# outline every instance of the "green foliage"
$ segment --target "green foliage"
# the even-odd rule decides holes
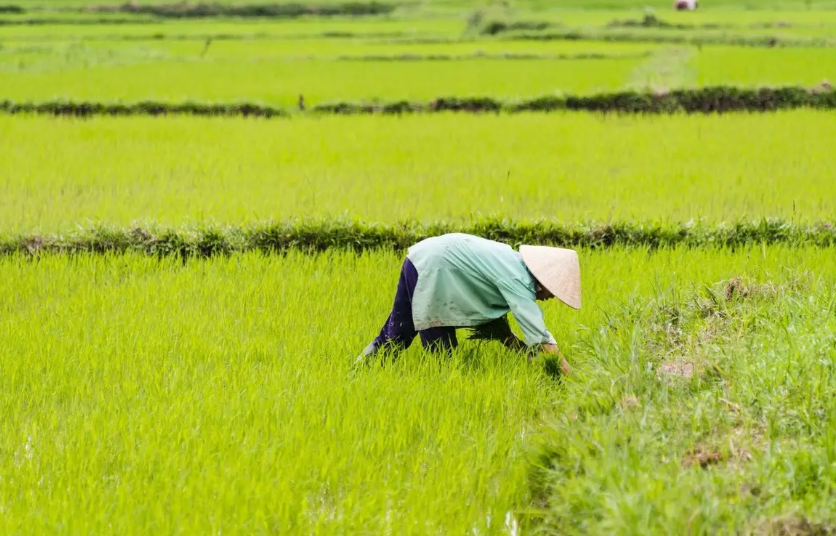
[[[147,101],[135,103],[108,103],[57,101],[41,103],[16,103],[9,101],[0,101],[0,111],[13,114],[43,114],[57,116],[89,117],[98,115],[119,116],[145,115],[150,116],[173,115],[261,117],[265,118],[284,117],[290,115],[284,110],[250,103],[226,104],[198,103],[194,102],[172,103]]]
[[[672,23],[658,17],[651,13],[647,13],[641,20],[632,19],[610,21],[606,26],[610,28],[654,28],[684,30],[704,29],[709,30],[721,28],[734,28],[730,25],[724,25],[716,23],[691,24],[683,23]]]
[[[813,90],[797,87],[748,89],[732,87],[706,87],[692,90],[675,90],[667,92],[649,93],[627,92],[590,96],[568,97],[564,98],[548,97],[520,103],[511,108],[515,111],[548,111],[561,109],[606,112],[643,113],[719,113],[737,111],[750,111],[759,112],[806,107],[825,109],[836,109],[836,92],[829,89]]]
[[[835,43],[831,37],[804,37],[769,35],[749,35],[745,33],[732,34],[702,34],[700,29],[691,33],[683,32],[665,32],[661,33],[644,31],[621,31],[577,29],[568,29],[557,31],[508,33],[507,39],[540,41],[564,40],[577,41],[589,40],[611,42],[640,42],[664,44],[683,44],[699,46],[706,45],[726,45],[752,47],[833,47]]]
[[[504,32],[523,31],[543,31],[553,26],[553,24],[545,21],[520,21],[506,22],[493,20],[483,23],[479,33],[486,35],[497,35]]]
[[[833,527],[832,483],[834,399],[836,380],[830,365],[836,355],[832,271],[809,272],[788,267],[757,278],[733,278],[700,288],[670,288],[648,303],[622,304],[609,308],[609,322],[592,333],[588,342],[596,357],[581,374],[583,382],[564,382],[568,404],[557,409],[554,421],[546,429],[529,478],[533,493],[539,498],[536,519],[546,532],[564,534],[683,534],[832,534]]]
[[[135,18],[125,18],[103,17],[104,18],[88,17],[81,18],[75,17],[70,18],[58,17],[48,18],[42,17],[40,18],[16,19],[6,20],[0,19],[0,26],[36,26],[59,25],[76,25],[97,26],[102,25],[153,24],[152,20],[138,20]]]
[[[767,114],[681,115],[505,114],[417,114],[397,116],[318,116],[278,121],[244,120],[236,118],[145,117],[57,120],[51,117],[0,116],[0,128],[9,142],[0,146],[0,233],[51,234],[98,222],[124,229],[137,227],[190,228],[206,223],[244,227],[269,221],[366,221],[392,227],[403,221],[428,226],[440,221],[448,228],[471,228],[474,221],[504,219],[510,222],[656,222],[665,227],[696,220],[711,228],[721,222],[754,221],[774,217],[805,226],[817,221],[832,222],[836,211],[836,172],[829,159],[836,126],[825,112],[806,110]]]
[[[0,6],[0,113],[0,439],[0,534],[630,534],[832,534],[836,529],[836,300],[833,143],[836,94],[824,80],[834,62],[832,0],[768,0],[745,6],[717,0],[697,13],[636,16],[633,6],[619,0],[476,2],[363,3],[322,0],[315,4],[179,3],[88,6],[89,0],[27,0],[24,6]],[[495,343],[515,336],[507,318],[472,329],[449,358],[424,354],[417,344],[399,357],[356,371],[349,366],[386,319],[405,248],[425,237],[463,231],[503,242],[557,245],[579,250],[585,307],[577,312],[553,301],[542,304],[546,322],[575,371],[563,378],[557,358],[528,359]]]
[[[0,71],[0,84],[9,86],[0,99],[17,99],[22,102],[64,100],[98,103],[152,101],[179,103],[185,100],[214,103],[251,102],[274,108],[295,106],[299,93],[304,94],[309,105],[337,102],[387,102],[404,100],[427,103],[438,96],[461,96],[478,95],[487,87],[491,88],[490,96],[540,94],[558,87],[573,93],[585,93],[621,87],[634,67],[644,60],[638,55],[561,62],[548,58],[508,61],[500,57],[456,62],[357,62],[335,61],[331,58],[289,59],[293,61],[257,61],[236,57],[224,58],[222,51],[228,44],[214,39],[207,55],[210,61],[202,61],[199,56],[207,41],[205,36],[200,44],[194,44],[191,58],[143,61],[126,57],[123,62],[67,61],[59,57],[49,63],[28,65],[27,58],[13,63]],[[336,55],[372,47],[343,46]],[[403,48],[405,52],[411,48],[433,50],[431,46],[418,44]],[[257,56],[259,40],[249,47]],[[469,44],[471,52],[479,51],[479,44]],[[386,46],[376,45],[372,50],[389,51]],[[294,54],[298,56],[306,50],[297,48]],[[509,48],[493,46],[500,53]]]
[[[745,111],[762,112],[799,108],[836,109],[836,91],[829,89],[811,89],[796,87],[754,89],[718,86],[693,89],[682,89],[659,93],[622,92],[587,96],[551,96],[519,101],[504,101],[487,97],[442,97],[427,103],[400,101],[385,103],[366,103],[338,102],[317,105],[310,109],[312,113],[345,115],[362,114],[386,114],[454,112],[529,112],[582,111],[616,113],[721,113]],[[39,114],[84,117],[99,115],[121,116],[134,115],[190,115],[199,116],[288,117],[291,111],[253,103],[228,104],[148,102],[130,103],[107,103],[62,101],[18,103],[6,100],[0,102],[0,112],[12,114]]]
[[[652,249],[677,247],[734,249],[754,245],[778,245],[830,248],[836,246],[836,228],[830,223],[795,225],[786,221],[765,219],[758,222],[741,221],[731,225],[668,225],[657,223],[620,222],[608,223],[562,224],[554,222],[517,222],[505,220],[485,220],[466,226],[438,223],[426,226],[406,223],[391,226],[335,221],[290,222],[238,227],[205,226],[197,228],[169,229],[142,228],[124,229],[101,226],[50,236],[27,235],[5,236],[0,239],[0,255],[53,253],[119,253],[134,252],[157,256],[208,257],[235,252],[259,251],[265,253],[281,253],[291,250],[320,252],[332,249],[357,251],[374,250],[402,250],[427,237],[456,232],[472,234],[512,245],[535,244],[576,248],[603,249],[617,247]]]
[[[450,358],[426,355],[417,343],[395,361],[351,373],[350,364],[387,318],[403,252],[221,255],[188,263],[139,255],[16,256],[0,258],[0,406],[2,422],[0,469],[0,532],[110,534],[184,533],[465,534],[475,528],[484,535],[554,531],[559,533],[682,534],[690,521],[693,533],[740,533],[782,523],[814,527],[832,522],[835,321],[833,251],[777,245],[740,249],[604,249],[580,251],[585,304],[579,312],[550,301],[543,305],[546,321],[575,372],[559,381],[554,360],[529,361],[495,343],[464,341]],[[208,230],[195,243],[216,243]]]
[[[484,59],[489,60],[573,60],[604,59],[617,59],[633,57],[649,57],[648,51],[634,54],[612,54],[591,52],[574,54],[558,54],[516,53],[511,52],[495,54],[480,52],[470,54],[464,55],[438,54],[406,54],[372,55],[352,55],[340,56],[336,59],[343,61],[368,61],[373,62],[392,61],[396,62],[405,61],[464,61]]]
[[[373,2],[349,2],[338,4],[322,4],[276,3],[256,4],[190,3],[184,2],[173,4],[142,4],[134,2],[127,2],[120,5],[98,5],[89,10],[100,12],[114,12],[150,15],[163,18],[204,18],[235,17],[278,18],[297,18],[305,16],[358,16],[388,14],[397,8],[396,4]]]
[[[475,344],[449,360],[426,356],[414,347],[396,363],[349,375],[349,365],[379,328],[392,297],[398,260],[394,255],[330,254],[316,257],[307,255],[218,257],[184,266],[179,261],[125,256],[42,257],[37,263],[8,258],[0,260],[0,335],[7,343],[0,351],[0,410],[4,416],[0,438],[1,534],[63,532],[73,529],[85,534],[210,533],[391,533],[396,534],[460,533],[478,526],[483,534],[498,534],[507,512],[526,497],[523,429],[529,431],[537,412],[554,394],[554,383],[523,358],[494,345],[477,349]],[[497,511],[491,524],[485,510]]]

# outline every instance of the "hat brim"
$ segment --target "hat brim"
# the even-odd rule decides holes
[[[580,269],[577,253],[573,250],[542,246],[529,246],[525,245],[520,247],[520,252],[527,267],[541,285],[560,301],[574,309],[581,309]]]

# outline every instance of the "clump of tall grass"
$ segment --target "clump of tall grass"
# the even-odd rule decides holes
[[[539,505],[533,518],[545,531],[563,534],[599,533],[620,534],[696,534],[789,533],[776,530],[784,519],[789,527],[808,527],[811,534],[830,534],[834,529],[834,500],[828,490],[834,456],[832,416],[836,408],[836,377],[830,367],[836,355],[832,271],[802,268],[790,262],[782,268],[761,273],[758,277],[733,276],[712,284],[660,287],[656,298],[648,302],[623,302],[607,309],[608,321],[587,336],[585,344],[597,357],[580,366],[585,382],[567,382],[566,401],[543,434],[528,481]],[[724,271],[731,276],[736,268],[728,264]],[[724,262],[717,256],[711,264]]]

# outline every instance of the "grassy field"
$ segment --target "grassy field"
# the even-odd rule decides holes
[[[561,532],[679,533],[687,522],[696,535],[746,528],[749,520],[795,512],[815,520],[827,514],[829,477],[812,469],[833,455],[827,399],[833,393],[834,277],[831,251],[757,248],[738,252],[664,251],[649,255],[642,251],[581,252],[586,305],[579,314],[553,303],[544,308],[548,323],[576,368],[576,376],[556,382],[545,363],[533,363],[494,347],[467,343],[449,360],[410,350],[392,365],[350,373],[351,359],[378,330],[394,290],[400,257],[392,254],[265,257],[252,255],[183,264],[130,256],[0,260],[0,336],[4,342],[0,364],[0,406],[6,418],[0,426],[2,533],[277,533],[508,534],[542,515]],[[717,449],[724,456],[709,472],[685,462],[691,449]],[[726,299],[727,280],[739,276],[758,292]],[[531,469],[546,454],[551,463],[545,473]],[[702,286],[716,289],[719,302],[713,306]],[[796,499],[776,502],[786,488]]]
[[[39,26],[12,26],[3,28],[4,40],[96,40],[157,39],[168,37],[203,37],[212,35],[298,38],[324,36],[337,34],[410,36],[417,37],[458,37],[466,27],[465,19],[395,19],[385,18],[352,20],[340,18],[333,19],[269,20],[236,20],[212,19],[188,21],[168,20],[158,21],[155,25],[140,22],[136,24],[100,25],[54,24]]]
[[[836,304],[832,252],[807,265],[804,251],[791,251],[780,266],[759,263],[781,252],[763,250],[746,256],[765,271],[756,276],[688,290],[660,285],[652,301],[610,302],[608,325],[592,327],[587,351],[596,357],[583,382],[566,384],[565,400],[542,438],[541,455],[532,479],[546,513],[539,519],[551,534],[822,534],[833,530],[834,437],[832,430],[834,387],[833,360],[836,355]],[[705,282],[736,265],[735,258],[722,255],[701,261],[670,258],[669,270],[679,276],[689,265]],[[630,264],[626,258],[611,278],[630,278]],[[637,278],[656,279],[649,260]]]
[[[661,45],[642,43],[500,41],[496,40],[443,43],[391,43],[379,40],[329,39],[313,40],[206,40],[94,42],[15,42],[0,49],[0,83],[4,88],[2,97],[19,101],[61,99],[100,101],[138,101],[146,99],[168,101],[258,102],[293,107],[302,93],[309,105],[335,101],[392,101],[401,99],[427,101],[443,96],[489,96],[499,98],[528,98],[557,93],[588,94],[628,89],[681,88],[728,84],[747,86],[780,85],[813,85],[836,78],[836,48],[745,48],[726,46]]]
[[[363,38],[333,38],[309,40],[289,39],[261,39],[213,40],[207,49],[206,40],[151,40],[137,41],[15,42],[5,46],[0,57],[5,64],[17,64],[23,59],[27,65],[42,67],[49,65],[55,70],[81,64],[94,66],[108,58],[115,62],[134,57],[146,57],[146,61],[164,61],[179,62],[202,60],[207,64],[217,60],[253,62],[265,60],[330,60],[409,56],[446,56],[453,57],[507,54],[564,57],[578,57],[589,55],[624,57],[642,56],[661,49],[658,45],[645,43],[622,43],[557,41],[534,43],[527,41],[481,40],[443,42],[421,42]],[[31,54],[31,58],[20,58],[21,54]]]
[[[790,48],[766,51],[759,49],[751,49],[727,47],[704,47],[700,52],[691,55],[688,70],[697,85],[716,85],[721,84],[750,85],[754,83],[770,85],[797,84],[809,86],[829,80],[836,80],[836,49],[818,49]]]
[[[387,16],[275,18],[222,17],[184,20],[87,8],[101,0],[25,0],[22,13],[0,13],[0,101],[180,102],[255,103],[287,108],[289,116],[271,119],[167,116],[70,118],[0,114],[0,530],[0,535],[211,534],[732,535],[801,536],[836,534],[836,374],[836,267],[832,245],[836,200],[833,112],[806,109],[768,113],[604,115],[587,112],[320,116],[311,109],[319,103],[478,96],[506,99],[633,90],[654,92],[716,85],[733,86],[806,86],[823,102],[836,75],[835,0],[711,0],[696,12],[676,13],[668,0],[518,0],[512,3],[437,0],[400,5]],[[554,359],[529,360],[500,346],[464,340],[450,356],[427,355],[417,344],[399,357],[351,367],[388,315],[403,257],[396,239],[438,223],[446,229],[489,221],[502,222],[484,233],[509,242],[521,239],[529,221],[550,229],[586,229],[580,255],[584,308],[577,312],[552,301],[544,303],[545,320],[574,371],[563,377]],[[732,224],[780,217],[792,229],[772,242],[777,224]],[[106,237],[137,248],[107,253]],[[684,247],[652,247],[659,232]],[[236,231],[251,224],[247,253]],[[300,240],[280,234],[295,225]],[[377,243],[358,232],[377,231]],[[199,258],[178,257],[191,247]]]
[[[96,220],[125,226],[136,220],[151,220],[168,225],[206,221],[240,223],[271,219],[335,217],[392,223],[402,221],[466,221],[481,214],[521,219],[549,218],[563,221],[624,219],[682,221],[697,218],[715,222],[769,216],[803,221],[831,219],[834,213],[833,168],[828,161],[835,127],[828,115],[810,111],[763,115],[631,117],[600,117],[588,115],[444,116],[313,118],[268,121],[208,119],[94,119],[85,121],[1,117],[0,126],[9,142],[0,144],[0,227],[7,230],[49,232]]]
[[[595,93],[619,88],[641,60],[628,58],[562,61],[542,60],[525,60],[513,61],[486,59],[455,62],[272,62],[268,63],[229,61],[143,64],[72,68],[58,72],[34,73],[20,72],[0,75],[0,83],[7,87],[5,97],[18,100],[64,98],[91,100],[115,100],[136,101],[144,98],[171,101],[193,100],[226,101],[246,100],[285,105],[293,105],[302,93],[310,104],[341,100],[429,100],[444,95],[482,95],[486,86],[492,88],[491,94],[496,96],[539,95],[561,90],[571,93]],[[15,83],[6,86],[13,76]]]

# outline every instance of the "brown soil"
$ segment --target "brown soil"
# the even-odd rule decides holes
[[[685,455],[682,461],[683,466],[688,467],[698,464],[701,468],[705,469],[712,465],[716,465],[723,461],[723,455],[718,451],[702,447],[698,447]]]
[[[753,529],[750,534],[761,536],[829,536],[836,535],[836,527],[825,524],[812,522],[807,519],[794,516],[786,516],[782,517],[766,520]]]
[[[663,373],[672,376],[677,376],[685,378],[689,378],[693,376],[694,370],[694,364],[689,362],[679,360],[681,361],[672,361],[664,363],[661,369]]]

